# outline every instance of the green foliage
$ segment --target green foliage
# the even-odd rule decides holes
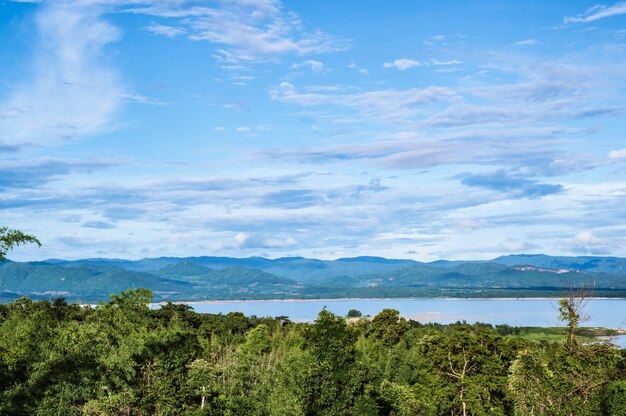
[[[610,409],[603,401],[607,384],[612,380],[623,378],[623,373],[619,375],[619,369],[624,367],[624,358],[616,349],[602,345],[594,345],[577,348],[574,353],[557,344],[550,344],[541,349],[529,349],[521,352],[510,367],[509,386],[515,401],[516,415],[539,414],[553,415],[572,414],[587,416],[603,414],[603,408]],[[610,405],[619,408],[621,399],[619,384],[609,384],[614,390],[608,392]],[[612,415],[617,413],[608,412]]]
[[[410,327],[406,320],[400,317],[398,310],[392,309],[384,309],[372,319],[371,327],[369,333],[370,337],[380,342],[387,347],[397,344],[400,339],[403,335]]]
[[[29,243],[38,244],[36,245],[41,246],[40,241],[35,237],[31,235],[26,234],[21,231],[13,229],[9,229],[8,227],[0,227],[0,262],[3,262],[7,253],[12,249],[17,246]]]
[[[608,383],[606,391],[606,401],[605,414],[613,416],[626,416],[626,379],[621,381],[615,381]]]
[[[381,399],[388,403],[394,415],[401,416],[413,416],[426,415],[427,411],[424,406],[417,399],[414,393],[409,386],[399,384],[384,380],[381,385],[380,388]]]
[[[346,316],[349,318],[358,318],[362,317],[362,312],[356,309],[350,309],[347,314]]]
[[[440,413],[455,414],[481,414],[504,415],[510,405],[506,387],[506,370],[509,365],[509,347],[506,341],[491,331],[477,326],[458,325],[448,334],[434,334],[423,338],[421,344],[429,373],[435,375],[431,381],[435,389],[435,399]]]
[[[355,350],[357,335],[355,328],[348,326],[345,320],[323,309],[313,325],[307,328],[305,335],[305,349],[309,351],[315,360],[315,365],[308,369],[311,378],[306,401],[306,411],[310,414],[328,415],[347,414],[354,405],[361,387],[362,380],[357,367],[355,357]]]
[[[568,323],[569,326],[577,327],[579,323],[580,319],[580,315],[575,306],[571,300],[566,298],[564,298],[559,300],[559,319]]]
[[[294,324],[285,319],[247,317],[240,313],[221,315],[197,314],[186,305],[166,304],[154,311],[148,307],[153,295],[148,290],[136,289],[123,292],[94,307],[82,307],[57,299],[53,301],[33,301],[25,297],[0,307],[0,416],[43,415],[254,415],[258,416],[307,415],[426,415],[626,415],[626,352],[609,346],[579,344],[573,353],[559,343],[528,341],[500,333],[515,333],[514,329],[481,324],[463,325],[420,324],[402,319],[396,310],[384,310],[371,320],[348,321],[323,309],[315,322]]]
[[[577,291],[570,289],[568,296],[559,300],[559,319],[567,323],[568,329],[568,342],[570,353],[573,353],[576,346],[575,332],[580,323],[588,319],[588,317],[582,313],[591,293],[582,287]]]

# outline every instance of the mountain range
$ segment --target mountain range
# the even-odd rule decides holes
[[[271,259],[260,257],[239,258],[203,256],[182,258],[166,257],[126,260],[99,258],[76,260],[51,259],[33,262],[13,262],[8,260],[0,265],[0,301],[9,301],[24,296],[36,299],[59,297],[78,302],[93,302],[106,300],[111,293],[117,293],[130,288],[141,287],[153,290],[155,301],[200,301],[204,300],[367,297],[523,297],[562,296],[566,290],[582,287],[592,288],[595,296],[626,297],[626,258],[608,257],[570,257],[522,254],[505,256],[487,261],[452,261],[442,260],[426,263],[410,260],[369,257],[342,258],[335,260],[321,260],[297,257]]]

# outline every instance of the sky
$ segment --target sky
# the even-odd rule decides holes
[[[626,256],[626,2],[552,1],[276,1],[98,0],[0,1],[0,224],[39,236],[43,247],[20,247],[9,255],[14,260],[103,257],[132,259],[163,256],[300,256],[327,259],[368,255],[429,261],[440,259],[487,259],[514,253]]]

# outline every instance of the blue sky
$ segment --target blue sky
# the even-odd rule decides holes
[[[21,248],[11,254],[13,259],[218,255],[275,257],[297,255],[320,258],[371,255],[421,260],[490,258],[511,253],[626,256],[626,2],[596,4],[588,1],[396,1],[308,1],[67,0],[34,2],[0,2],[0,224],[37,234],[45,245],[41,248]]]

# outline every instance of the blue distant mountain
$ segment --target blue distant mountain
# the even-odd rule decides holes
[[[539,267],[545,267],[558,269],[563,268],[594,272],[600,272],[620,274],[626,275],[626,259],[615,257],[599,257],[583,256],[577,257],[555,256],[549,256],[541,254],[528,255],[524,254],[518,255],[511,255],[499,257],[492,261],[507,265],[531,265]]]
[[[429,297],[437,296],[486,297],[559,296],[567,289],[582,287],[592,288],[598,296],[626,296],[626,259],[613,257],[571,257],[521,254],[504,256],[488,261],[454,261],[442,260],[426,263],[410,260],[365,256],[332,260],[322,260],[297,257],[270,259],[260,257],[238,258],[205,256],[180,258],[172,257],[147,258],[138,260],[95,258],[68,261],[57,259],[25,263],[8,261],[0,265],[0,300],[9,301],[21,296],[36,298],[65,297],[70,300],[90,302],[106,299],[110,293],[116,293],[129,288],[144,287],[153,291],[157,300],[263,299],[341,297]]]

